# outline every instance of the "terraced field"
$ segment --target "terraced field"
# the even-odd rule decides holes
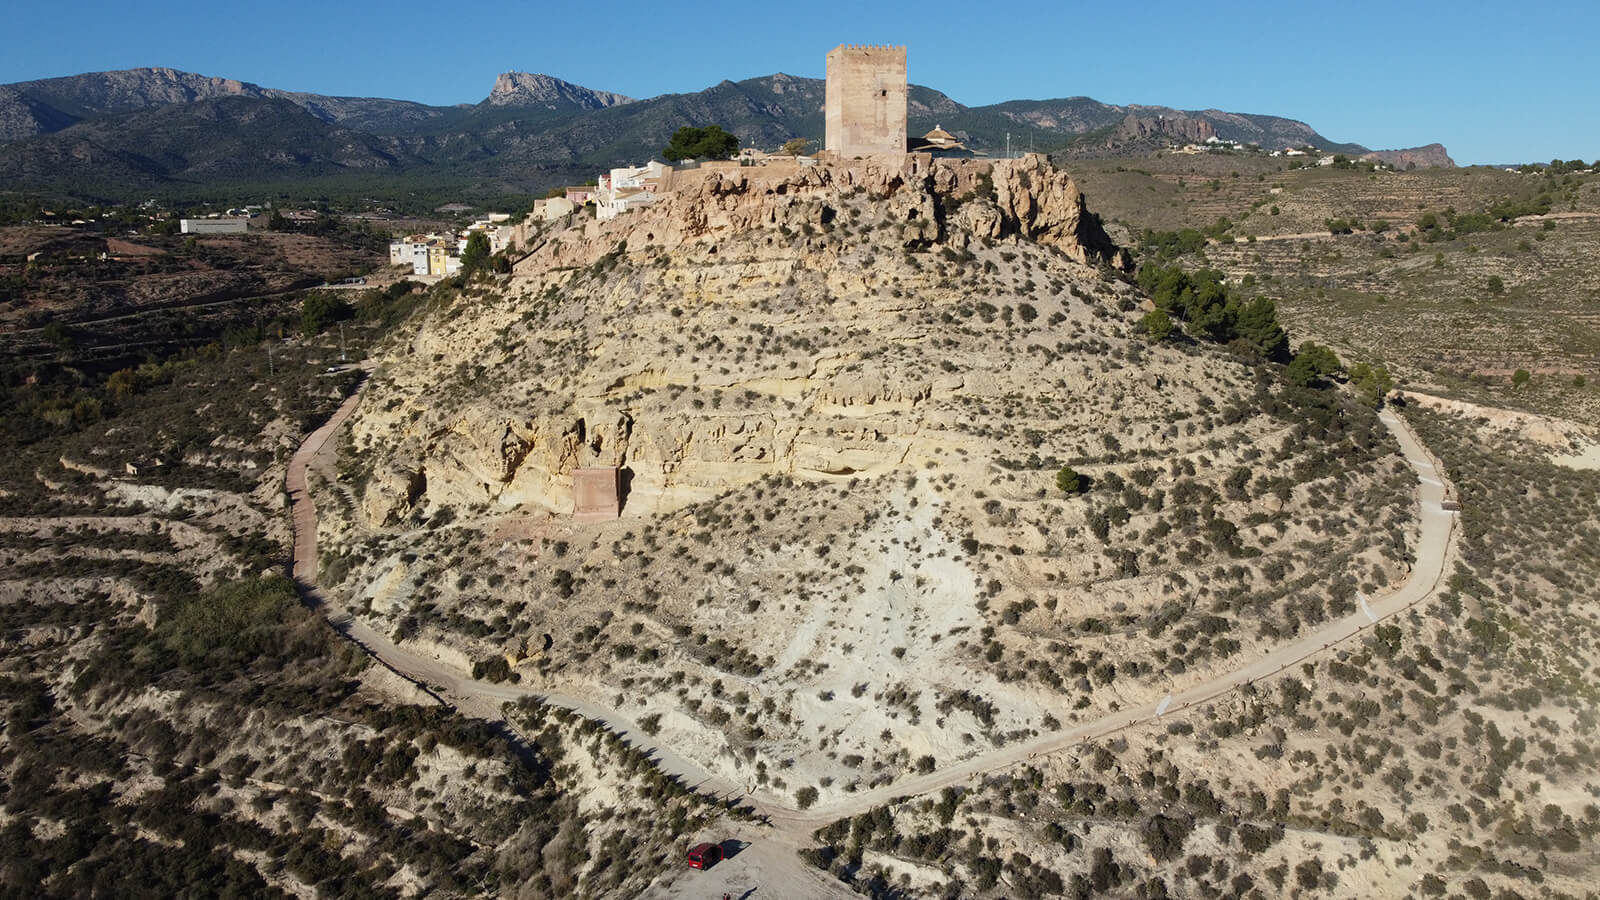
[[[1075,164],[1090,199],[1130,241],[1145,229],[1208,228],[1225,216],[1235,225],[1218,239],[1178,260],[1186,268],[1214,267],[1251,291],[1273,297],[1294,333],[1330,344],[1346,359],[1385,363],[1413,386],[1490,404],[1548,412],[1590,423],[1600,422],[1600,399],[1592,385],[1600,369],[1600,275],[1591,264],[1600,250],[1600,176],[1578,173],[1551,175],[1520,174],[1485,168],[1366,172],[1328,168],[1291,170],[1271,158],[1214,156]],[[1547,200],[1550,213],[1500,221],[1490,211],[1500,204],[1525,207]],[[1328,220],[1345,220],[1353,232],[1333,235]],[[1530,373],[1526,383],[1511,383],[1519,368]]]

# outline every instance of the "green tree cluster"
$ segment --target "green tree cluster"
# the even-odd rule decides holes
[[[487,265],[490,255],[490,246],[487,236],[479,231],[475,231],[470,234],[461,254],[462,273],[469,276]]]
[[[1288,336],[1278,321],[1274,302],[1264,296],[1243,301],[1230,292],[1220,272],[1208,268],[1188,273],[1176,266],[1166,267],[1147,265],[1140,268],[1139,283],[1168,321],[1164,325],[1159,316],[1147,315],[1142,323],[1152,340],[1162,339],[1177,329],[1173,321],[1184,323],[1184,329],[1192,336],[1224,344],[1232,344],[1270,360],[1282,362],[1288,359]]]
[[[1342,364],[1334,352],[1329,348],[1308,341],[1302,343],[1286,370],[1286,378],[1290,383],[1300,387],[1310,387],[1327,379],[1341,370]]]
[[[1520,171],[1525,174],[1535,174],[1541,172],[1552,175],[1572,173],[1591,168],[1600,168],[1600,158],[1591,166],[1580,159],[1576,159],[1564,161],[1555,157],[1546,167],[1539,164],[1526,164],[1520,167]]]
[[[1418,218],[1417,225],[1423,239],[1429,241],[1451,241],[1463,235],[1503,230],[1505,224],[1519,217],[1548,214],[1554,201],[1549,193],[1542,193],[1530,199],[1497,201],[1489,206],[1485,212],[1461,213],[1450,206],[1438,212],[1426,212]]]
[[[1374,407],[1381,407],[1385,398],[1394,388],[1394,381],[1383,365],[1370,365],[1364,362],[1355,364],[1349,371],[1350,382],[1364,402]]]
[[[732,157],[739,149],[739,138],[716,124],[701,128],[684,126],[678,129],[662,152],[668,161],[679,161],[684,159],[711,160],[723,160]]]
[[[1141,325],[1150,341],[1158,343],[1165,340],[1171,335],[1174,326],[1171,317],[1163,310],[1158,308],[1147,313],[1141,320]]]
[[[1056,482],[1059,489],[1068,495],[1081,493],[1087,480],[1071,467],[1063,467],[1057,474]]]
[[[354,318],[354,310],[339,293],[331,291],[316,291],[310,293],[302,305],[301,314],[301,331],[308,336],[313,336],[319,333],[329,324]]]
[[[1204,248],[1210,238],[1222,239],[1233,227],[1233,223],[1225,217],[1221,217],[1211,226],[1202,231],[1194,228],[1185,228],[1174,231],[1161,231],[1146,229],[1139,235],[1139,248],[1142,255],[1154,259],[1170,259],[1198,251]]]

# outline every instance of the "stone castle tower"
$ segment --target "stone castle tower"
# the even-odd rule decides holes
[[[907,53],[905,47],[839,45],[826,55],[826,122],[825,149],[845,158],[878,154],[903,154],[907,147]]]

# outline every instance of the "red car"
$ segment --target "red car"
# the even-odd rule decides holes
[[[722,859],[722,849],[720,845],[708,842],[703,842],[690,848],[687,853],[687,860],[690,867],[704,870],[710,868]]]

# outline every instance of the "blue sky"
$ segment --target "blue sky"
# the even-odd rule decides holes
[[[1600,157],[1599,6],[1590,3],[1518,4],[1280,0],[1274,3],[1006,4],[927,2],[886,7],[854,3],[507,3],[390,2],[383,4],[167,0],[149,4],[84,0],[67,5],[27,3],[8,13],[8,52],[0,57],[0,83],[137,66],[165,66],[287,89],[449,104],[481,101],[501,70],[542,72],[593,88],[646,97],[777,72],[821,78],[825,51],[839,43],[907,44],[911,79],[968,104],[1081,95],[1112,103],[1140,103],[1280,115],[1304,120],[1330,139],[1387,149],[1441,141],[1461,164]]]

